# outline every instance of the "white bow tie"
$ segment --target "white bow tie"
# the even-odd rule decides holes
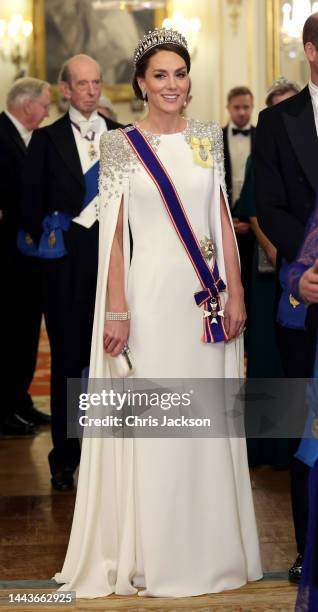
[[[97,119],[89,120],[84,120],[77,122],[76,122],[79,126],[82,137],[85,138],[89,132],[94,132],[96,133],[98,129],[98,117]]]

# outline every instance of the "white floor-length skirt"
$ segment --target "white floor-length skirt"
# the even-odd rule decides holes
[[[245,439],[239,438],[178,438],[92,439],[84,437],[75,512],[68,550],[62,572],[54,578],[63,583],[62,590],[75,590],[78,597],[98,597],[113,593],[127,595],[135,593],[158,597],[184,597],[233,589],[262,577],[258,540],[248,467]],[[135,376],[141,378],[236,378],[242,374],[242,339],[228,343],[204,344],[200,341],[202,334],[202,310],[196,306],[193,295],[199,288],[196,275],[168,217],[158,193],[149,176],[141,168],[131,178],[125,193],[125,218],[129,218],[134,247],[127,274],[128,303],[132,314],[129,343],[136,366]],[[212,236],[216,242],[220,275],[225,279],[220,218],[220,182],[216,165],[212,171],[194,164],[192,152],[182,134],[161,136],[158,154],[173,180],[197,237]],[[103,372],[102,357],[95,358],[103,323],[98,304],[93,339],[91,368],[95,376]],[[213,414],[226,408],[218,397],[211,397],[209,411]],[[116,223],[107,211],[105,235],[101,231],[101,241]],[[102,301],[104,289],[97,290],[97,304]],[[99,284],[105,288],[105,278]]]

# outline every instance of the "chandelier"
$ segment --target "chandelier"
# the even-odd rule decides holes
[[[171,18],[167,18],[163,20],[163,27],[169,29],[175,29],[185,36],[188,43],[189,52],[192,57],[194,57],[196,51],[198,34],[201,27],[201,22],[199,18],[195,17],[188,19],[184,16],[183,12],[179,10],[175,10]]]
[[[30,40],[33,30],[33,23],[29,20],[25,20],[21,14],[13,14],[10,19],[0,18],[0,54],[4,60],[9,60],[15,65],[16,69],[15,79],[21,76],[26,72],[22,68],[22,64],[28,61]]]
[[[287,44],[293,41],[300,41],[302,36],[302,31],[304,23],[309,15],[318,11],[318,2],[313,2],[309,0],[292,0],[292,2],[285,2],[282,7],[282,24],[281,31],[283,43]]]

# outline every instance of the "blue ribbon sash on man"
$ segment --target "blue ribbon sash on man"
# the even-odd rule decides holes
[[[63,233],[69,230],[74,215],[59,211],[55,211],[45,217],[42,223],[43,232],[40,241],[38,250],[33,243],[33,250],[25,254],[36,256],[46,259],[53,259],[60,258],[67,254],[65,246]],[[99,160],[94,163],[84,175],[85,187],[85,195],[81,210],[83,211],[94,199],[98,194]],[[21,229],[18,236],[18,247],[23,252],[21,246],[26,250],[23,244],[27,244],[24,235],[28,235]]]
[[[83,211],[98,194],[98,190],[99,170],[100,163],[98,159],[90,168],[84,175],[85,185],[85,196],[82,208]]]
[[[224,316],[220,298],[220,292],[225,290],[226,286],[219,275],[217,264],[215,258],[212,271],[202,254],[200,246],[191,226],[176,189],[166,170],[153,149],[141,132],[135,127],[129,127],[121,131],[153,181],[159,192],[171,221],[186,252],[195,270],[203,289],[194,295],[197,306],[204,306],[204,316],[203,320],[204,330],[202,341],[208,343],[220,342],[227,339],[223,320]]]

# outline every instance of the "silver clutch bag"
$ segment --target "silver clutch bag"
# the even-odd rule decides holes
[[[258,264],[257,269],[260,274],[274,274],[275,270],[274,266],[272,264],[267,257],[266,253],[260,245],[259,242],[257,246],[258,248],[258,253],[257,251],[258,260]]]
[[[109,356],[109,361],[111,376],[113,378],[124,378],[128,377],[132,375],[134,371],[134,365],[130,349],[128,345],[126,345],[121,353],[117,357],[113,357]]]

